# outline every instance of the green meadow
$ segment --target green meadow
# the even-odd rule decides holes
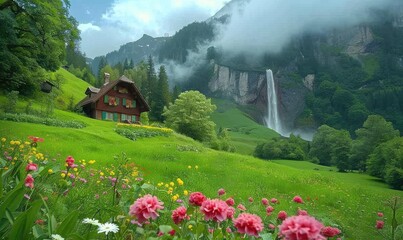
[[[55,158],[57,164],[62,165],[69,154],[77,160],[95,160],[98,167],[114,164],[114,156],[125,152],[131,161],[141,168],[145,179],[155,185],[160,182],[170,182],[180,177],[184,182],[184,187],[190,191],[201,191],[211,198],[216,197],[218,188],[225,188],[227,197],[232,196],[237,204],[242,203],[251,211],[265,214],[265,208],[260,204],[252,204],[247,201],[250,196],[258,203],[263,198],[278,198],[281,204],[275,206],[276,210],[283,210],[295,215],[296,204],[291,201],[295,195],[299,195],[306,201],[300,207],[327,224],[338,226],[344,234],[345,239],[384,239],[376,233],[375,225],[377,218],[377,212],[383,212],[387,220],[385,226],[390,226],[391,210],[384,205],[384,201],[396,196],[403,197],[403,192],[389,189],[387,185],[368,175],[356,173],[338,173],[335,168],[319,166],[309,162],[281,160],[264,161],[250,156],[256,144],[278,134],[256,123],[238,109],[235,105],[223,100],[213,100],[219,107],[212,117],[218,126],[230,129],[231,142],[236,146],[237,153],[220,152],[207,148],[202,144],[182,135],[174,133],[169,136],[142,138],[132,141],[118,134],[114,130],[118,125],[114,122],[96,120],[56,108],[54,118],[66,120],[75,120],[83,122],[88,126],[82,129],[62,128],[22,122],[0,121],[0,136],[10,140],[27,140],[27,136],[36,136],[44,138],[44,142],[39,144],[40,151]],[[80,80],[72,78],[66,70],[60,70],[65,77],[58,106],[63,109],[70,96],[74,96],[74,101],[78,102],[84,95],[83,93],[87,85]],[[403,220],[403,209],[399,210],[397,217],[400,224]],[[23,110],[27,100],[21,100],[18,107]],[[40,108],[40,103],[36,102],[35,107]],[[3,96],[0,103],[6,103]]]

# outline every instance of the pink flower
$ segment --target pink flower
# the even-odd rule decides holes
[[[287,218],[287,213],[285,211],[281,211],[278,213],[278,217],[277,218],[283,221]]]
[[[276,198],[275,198],[273,198],[269,201],[274,204],[279,202],[278,201]]]
[[[139,223],[143,223],[150,219],[150,218],[155,220],[159,215],[157,211],[165,208],[161,205],[163,205],[163,202],[160,202],[157,197],[148,194],[138,199],[130,206],[130,209],[129,214],[136,217]]]
[[[233,219],[235,212],[235,208],[231,207],[228,207],[227,212],[227,219]]]
[[[305,210],[298,209],[297,215],[301,215],[305,216],[309,215],[307,211]]]
[[[262,204],[266,206],[267,205],[269,204],[269,200],[266,198],[262,198],[262,201],[261,199]]]
[[[314,218],[309,216],[293,216],[286,219],[279,227],[279,232],[281,236],[288,240],[322,240],[326,239],[321,234],[321,230],[323,227],[322,223],[321,223]]]
[[[231,197],[227,199],[226,202],[228,205],[229,206],[234,206],[235,203],[233,197],[232,199]]]
[[[302,198],[299,196],[295,196],[293,199],[294,202],[302,204],[303,202]]]
[[[267,205],[266,212],[269,217],[274,210],[274,208],[273,207],[269,205],[268,207]]]
[[[72,156],[68,156],[65,161],[67,163],[68,167],[72,168],[74,165],[74,161],[75,161],[73,157]]]
[[[248,201],[252,203],[253,202],[253,198],[251,196],[250,198],[249,196]]]
[[[251,236],[259,237],[259,231],[260,233],[263,229],[263,225],[262,221],[260,217],[256,215],[248,213],[242,213],[235,219],[234,220],[234,225],[239,233],[244,234]]]
[[[227,227],[226,230],[227,233],[231,233],[232,231],[230,227]]]
[[[378,217],[383,217],[385,215],[381,212],[379,212],[377,213]]]
[[[237,206],[238,209],[242,211],[246,211],[246,207],[244,205],[240,204]]]
[[[276,226],[272,224],[270,224],[268,225],[269,229],[274,230],[276,229]]]
[[[384,225],[384,221],[378,220],[377,220],[376,224],[376,228],[379,229],[383,229]]]
[[[33,163],[29,163],[26,167],[26,171],[28,172],[29,171],[37,171],[38,169],[38,165]]]
[[[224,189],[222,188],[221,187],[218,191],[218,195],[221,196],[225,194],[226,193]]]
[[[195,206],[201,206],[203,202],[207,199],[201,192],[194,192],[190,194],[189,199],[189,204]]]
[[[168,232],[169,235],[174,236],[176,232],[173,228],[172,230]]]
[[[225,201],[223,201],[218,199],[214,199],[212,200],[208,199],[203,202],[201,207],[200,209],[203,214],[204,214],[206,222],[208,220],[212,220],[217,222],[221,222],[227,219],[227,214],[228,206]]]
[[[321,232],[323,236],[330,238],[340,234],[342,232],[337,228],[333,228],[335,227],[326,226],[328,227],[324,227]]]
[[[188,219],[189,219],[189,216],[187,214],[187,209],[183,206],[181,206],[179,207],[173,211],[171,217],[175,224],[180,224],[183,220]]]
[[[31,189],[34,188],[34,179],[31,174],[28,174],[25,179],[25,186],[31,188]]]

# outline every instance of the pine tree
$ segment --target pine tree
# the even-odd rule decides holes
[[[156,96],[153,111],[153,117],[157,120],[162,121],[165,119],[162,115],[164,107],[164,106],[168,106],[169,103],[171,98],[169,90],[168,77],[166,73],[165,67],[162,65],[159,70],[157,87],[156,92]]]

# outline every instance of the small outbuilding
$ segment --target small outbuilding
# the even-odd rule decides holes
[[[150,111],[150,107],[132,80],[123,75],[118,79],[114,81],[109,81],[110,75],[106,72],[104,78],[105,82],[102,88],[88,87],[85,92],[87,96],[77,104],[77,107],[81,107],[86,115],[92,118],[120,122],[126,122],[135,123],[140,121],[140,113]]]

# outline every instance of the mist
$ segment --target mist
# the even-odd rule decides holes
[[[243,11],[233,11],[229,24],[222,26],[219,33],[217,40],[214,44],[224,50],[224,52],[255,54],[260,54],[264,52],[279,53],[294,38],[304,33],[318,33],[334,29],[350,27],[371,20],[371,10],[389,8],[397,0],[252,0],[244,6]]]

